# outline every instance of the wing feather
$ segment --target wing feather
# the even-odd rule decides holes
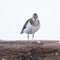
[[[27,24],[29,21],[30,20],[27,20],[22,29],[21,34],[22,34],[24,29],[26,28]]]

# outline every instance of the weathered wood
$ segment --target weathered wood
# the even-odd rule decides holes
[[[60,41],[9,41],[11,42],[7,41],[1,41],[0,44],[0,60],[5,60],[3,59],[10,60],[60,60]]]

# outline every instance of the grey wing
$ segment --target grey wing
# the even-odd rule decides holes
[[[29,21],[30,20],[27,20],[22,29],[21,34],[22,34],[24,29],[26,28],[27,24]]]

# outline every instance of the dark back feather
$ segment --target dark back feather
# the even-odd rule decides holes
[[[26,28],[27,24],[29,21],[30,20],[27,20],[22,29],[21,34],[22,34],[24,29]]]

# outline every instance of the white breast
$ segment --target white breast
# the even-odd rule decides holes
[[[32,34],[36,32],[40,27],[41,26],[32,26],[30,23],[29,21],[25,29],[24,28],[24,32],[28,34]]]

